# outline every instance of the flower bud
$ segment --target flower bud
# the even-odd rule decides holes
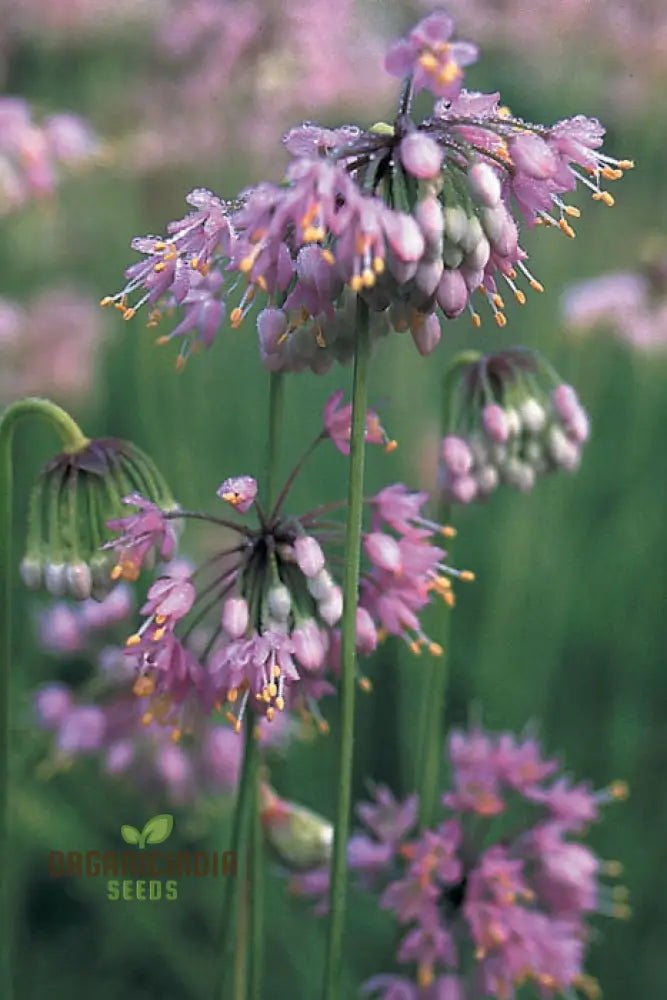
[[[223,605],[222,616],[222,625],[229,638],[233,640],[241,638],[245,633],[248,625],[249,617],[249,613],[247,601],[244,598],[238,597],[227,598]]]
[[[444,155],[443,150],[435,140],[422,132],[412,131],[401,140],[399,148],[399,156],[406,171],[418,179],[427,180],[435,178],[440,172]]]
[[[294,553],[296,561],[302,573],[309,578],[314,577],[324,568],[325,562],[325,556],[318,542],[314,537],[306,535],[298,538],[294,544]]]
[[[27,550],[21,564],[21,574],[26,585],[33,589],[43,586],[54,596],[70,596],[78,600],[105,598],[114,585],[111,575],[116,559],[111,551],[113,532],[107,525],[124,512],[123,498],[133,491],[148,501],[155,501],[167,509],[173,509],[175,505],[167,486],[152,461],[132,443],[109,438],[88,441],[77,451],[65,452],[52,459],[43,470],[31,492],[29,503]]]
[[[326,865],[330,860],[333,841],[333,826],[329,821],[309,809],[278,797],[268,786],[264,785],[262,791],[261,821],[268,844],[278,856],[281,862],[293,871],[305,871]]]
[[[271,617],[277,621],[284,623],[287,622],[291,609],[291,596],[287,587],[282,584],[278,584],[271,587],[268,592],[267,601],[267,609]]]
[[[486,207],[493,208],[501,201],[501,183],[497,173],[489,164],[483,161],[478,161],[468,171],[467,178],[470,191],[475,200]]]

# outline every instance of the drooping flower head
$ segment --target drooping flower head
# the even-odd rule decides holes
[[[557,777],[559,762],[544,757],[536,740],[473,730],[452,733],[446,746],[452,784],[442,799],[446,814],[436,826],[411,837],[418,817],[415,796],[401,804],[385,789],[374,789],[375,802],[361,805],[356,811],[368,830],[351,838],[348,850],[349,864],[364,888],[380,893],[380,906],[391,911],[403,929],[396,960],[415,970],[405,975],[378,975],[365,983],[365,991],[384,1000],[485,997],[512,1000],[522,984],[531,984],[547,999],[577,989],[594,996],[597,985],[583,970],[590,916],[596,912],[619,917],[628,916],[625,890],[604,884],[603,875],[618,875],[619,864],[602,862],[579,838],[588,823],[597,820],[601,806],[628,794],[622,781],[596,793],[586,784],[572,785],[566,777]],[[323,900],[328,890],[328,869],[320,868],[292,879],[292,891]]]
[[[169,558],[173,550],[173,529],[161,520],[164,512],[173,509],[174,502],[168,487],[152,460],[133,443],[110,438],[85,441],[77,451],[60,453],[47,464],[33,488],[29,501],[27,546],[20,568],[24,583],[33,590],[44,586],[55,597],[70,596],[80,600],[105,598],[119,578],[136,579],[141,565],[149,553],[159,552],[162,558]],[[140,515],[122,519],[124,503],[140,508]],[[115,530],[123,532],[114,542],[109,538]]]
[[[183,307],[183,319],[161,340],[181,339],[180,366],[192,350],[209,346],[227,316],[233,329],[240,326],[255,303],[262,302],[257,324],[261,362],[271,371],[326,371],[336,362],[345,363],[355,351],[354,312],[358,295],[371,309],[370,343],[391,330],[410,331],[420,354],[430,354],[440,339],[440,318],[453,319],[468,309],[476,326],[482,322],[471,296],[479,294],[499,326],[507,324],[503,295],[508,291],[520,305],[527,300],[521,282],[540,292],[543,287],[526,266],[527,254],[520,245],[519,216],[529,227],[538,224],[574,236],[571,221],[581,213],[564,199],[580,185],[597,201],[614,204],[601,182],[617,180],[633,163],[614,159],[601,152],[604,130],[597,120],[580,115],[547,126],[525,122],[500,104],[499,96],[463,89],[464,69],[478,58],[475,45],[453,40],[453,21],[440,11],[424,19],[390,50],[385,64],[390,73],[405,78],[395,122],[363,129],[353,124],[330,130],[308,122],[287,132],[284,142],[292,157],[282,184],[263,182],[226,201],[207,191],[195,190],[187,197],[195,211],[167,227],[168,236],[139,238],[132,244],[145,258],[127,269],[125,289],[102,302],[115,305],[128,320],[144,302],[151,307],[149,326],[158,323],[165,307]],[[431,116],[419,123],[412,119],[412,94],[426,88],[436,99]]]
[[[449,376],[451,426],[441,445],[440,487],[448,501],[466,503],[485,498],[503,483],[525,492],[531,490],[538,477],[559,469],[574,471],[579,467],[582,448],[589,435],[589,421],[574,389],[561,381],[551,367],[536,353],[523,348],[514,348],[489,356],[467,353],[453,363]]]
[[[340,661],[340,621],[344,604],[334,567],[344,540],[344,525],[330,517],[345,508],[339,500],[299,515],[287,514],[285,503],[294,479],[314,447],[328,438],[342,451],[349,444],[351,412],[336,392],[325,406],[322,429],[291,474],[271,511],[263,508],[256,480],[248,475],[227,477],[218,490],[218,497],[242,517],[234,520],[195,513],[220,533],[221,544],[197,570],[176,566],[152,582],[142,609],[143,623],[127,641],[126,653],[135,673],[135,694],[142,700],[144,723],[171,727],[175,739],[194,726],[198,715],[224,709],[238,732],[248,707],[270,721],[287,707],[315,718],[322,729],[326,728],[317,703],[334,689]],[[472,579],[472,573],[459,573],[445,563],[446,553],[434,540],[453,533],[422,515],[427,494],[414,494],[399,484],[368,498],[369,524],[363,534],[364,564],[356,623],[356,643],[359,654],[370,655],[380,639],[390,634],[403,638],[416,654],[425,646],[435,655],[442,651],[421,629],[420,613],[436,594],[453,604],[451,578]],[[158,549],[163,558],[171,553],[171,525],[189,512],[165,511],[133,497],[138,512],[115,525],[123,531],[115,545],[120,554],[119,566],[139,567],[147,549]],[[367,441],[393,448],[374,411],[366,414]],[[192,642],[196,631],[208,619],[214,622],[203,648]],[[360,683],[368,689],[368,680],[359,674]],[[258,524],[249,524],[254,513]]]

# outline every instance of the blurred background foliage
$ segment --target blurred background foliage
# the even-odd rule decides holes
[[[459,590],[450,650],[451,680],[445,712],[449,724],[480,718],[492,729],[532,726],[575,775],[603,786],[616,777],[629,781],[631,799],[610,809],[591,837],[602,857],[623,860],[634,914],[628,924],[598,918],[588,964],[609,999],[667,996],[667,962],[665,958],[667,689],[664,677],[667,465],[664,460],[667,397],[664,391],[665,357],[639,355],[602,332],[579,340],[563,331],[558,298],[569,281],[635,265],[641,241],[664,219],[667,191],[659,77],[643,80],[647,97],[630,106],[609,100],[608,77],[641,76],[645,64],[591,48],[590,59],[551,26],[558,72],[531,47],[512,46],[509,30],[467,75],[469,87],[501,91],[506,102],[527,120],[548,121],[579,112],[605,117],[608,151],[638,162],[618,189],[615,209],[587,202],[574,244],[555,232],[526,232],[523,240],[547,292],[510,311],[508,327],[500,332],[488,321],[476,332],[465,317],[446,325],[440,347],[425,360],[397,334],[380,344],[372,369],[370,399],[401,446],[392,456],[368,455],[368,491],[394,480],[428,488],[434,479],[441,376],[455,349],[521,344],[540,349],[578,390],[595,428],[580,473],[544,480],[528,497],[502,490],[488,502],[456,513],[455,563],[475,570],[477,583]],[[109,903],[101,881],[48,878],[48,851],[119,849],[121,823],[140,825],[155,812],[175,812],[174,847],[226,846],[230,804],[220,797],[179,809],[161,791],[139,793],[129,777],[109,778],[94,759],[78,760],[69,771],[44,778],[45,737],[32,722],[29,691],[49,678],[81,682],[93,668],[82,659],[59,660],[40,651],[34,626],[39,600],[16,588],[13,806],[19,999],[198,1000],[211,996],[221,884],[212,879],[182,881],[178,903]],[[214,132],[218,117],[225,147],[213,155],[194,147],[172,156],[184,107],[154,124],[164,130],[165,158],[135,159],[130,135],[148,113],[143,86],[161,87],[165,67],[156,54],[156,25],[175,12],[162,3],[142,4],[138,20],[95,13],[95,2],[54,5],[72,16],[79,7],[90,18],[83,32],[41,21],[38,2],[15,8],[4,46],[5,93],[27,97],[44,113],[65,108],[86,116],[106,144],[102,163],[63,183],[55,195],[2,218],[0,295],[22,302],[59,282],[73,285],[92,302],[119,287],[133,235],[161,231],[166,220],[182,216],[186,191],[206,184],[226,196],[251,180],[281,176],[280,116],[269,122],[264,153],[244,128],[245,108],[230,81],[225,92],[201,93]],[[208,355],[194,359],[176,376],[172,348],[156,348],[140,317],[128,324],[105,312],[94,366],[86,373],[87,391],[73,399],[43,372],[49,395],[72,410],[88,433],[131,438],[154,457],[182,505],[213,508],[215,487],[229,474],[261,474],[266,428],[268,375],[259,367],[252,319],[238,332],[222,332]],[[384,781],[401,795],[412,789],[421,662],[392,640],[372,658],[373,695],[359,697],[355,767],[357,799],[367,778]],[[317,995],[325,929],[270,868],[267,911],[267,1000]],[[328,703],[331,735],[288,748],[271,768],[278,791],[332,817],[336,792],[336,705]],[[394,943],[391,921],[371,898],[359,897],[349,909],[346,996],[354,997],[362,977],[389,967]],[[288,376],[282,463],[285,472],[319,425],[322,405],[332,389],[349,386],[350,371],[338,369],[324,377]],[[20,549],[28,485],[55,447],[49,435],[34,427],[20,431],[17,442],[16,541]],[[330,453],[318,455],[292,495],[296,509],[345,495],[345,460]],[[357,118],[364,124],[392,115],[390,98],[367,83],[374,65],[359,75]],[[297,84],[300,66],[289,64],[290,103],[305,116],[340,121],[334,98],[314,107]],[[402,20],[375,3],[364,12],[366,30],[376,38],[402,30]],[[184,552],[199,556],[207,543],[195,526],[184,535]],[[264,12],[274,26],[291,11],[268,3]],[[523,16],[520,4],[506,4],[505,21]],[[321,74],[334,74],[335,66],[319,54]],[[606,25],[598,23],[602,51]]]

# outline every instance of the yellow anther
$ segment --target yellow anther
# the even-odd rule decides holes
[[[266,717],[267,721],[271,722],[273,720],[274,716],[274,711],[273,707],[269,707],[266,711]]]
[[[256,279],[256,283],[262,292],[267,293],[268,287],[265,277],[263,275],[259,275]]]
[[[492,296],[492,300],[496,306],[500,309],[504,309],[505,305],[504,301],[501,295],[496,293]]]
[[[635,165],[633,160],[622,160],[618,162],[618,167],[622,170],[626,170],[633,169]]]
[[[382,642],[386,640],[388,634],[386,629],[380,627],[377,631],[378,642]]]
[[[125,308],[123,311],[123,320],[128,321],[134,317],[136,310],[133,308]]]
[[[126,640],[125,645],[128,647],[132,647],[140,643],[142,637],[137,633],[136,633],[129,636]]]
[[[159,614],[155,616],[155,624],[159,625],[163,625],[167,620],[167,616]]]
[[[171,338],[166,335],[164,335],[156,338],[155,343],[157,346],[163,346],[169,342]]]
[[[419,65],[426,71],[432,71],[436,69],[438,65],[438,61],[435,55],[429,51],[422,52],[419,57]]]
[[[161,251],[166,250],[169,244],[163,241],[156,241],[154,244],[154,251]]]
[[[240,719],[236,719],[234,723],[234,730],[236,734],[239,734],[241,730],[241,721]]]
[[[154,718],[153,714],[151,712],[147,712],[142,715],[141,720],[141,724],[144,726],[148,726],[153,722]]]
[[[389,454],[396,450],[398,446],[398,442],[393,439],[387,442],[384,448],[385,454]]]
[[[159,261],[154,265],[153,269],[155,273],[159,273],[165,270],[168,264],[164,261]]]
[[[632,912],[630,907],[625,904],[616,904],[612,909],[612,916],[617,919],[626,920],[630,919]]]
[[[431,964],[420,963],[417,972],[417,983],[420,989],[426,989],[434,982],[434,975],[433,968]]]
[[[431,655],[436,656],[442,656],[444,651],[442,646],[436,642],[430,642],[428,646],[428,650]]]
[[[381,257],[377,256],[374,257],[372,266],[374,271],[377,276],[383,273],[385,269],[385,260]]]
[[[175,365],[175,369],[178,374],[185,368],[186,363],[186,359],[183,355],[179,355],[176,360]]]
[[[544,288],[543,284],[532,277],[529,281],[530,287],[535,291],[540,293],[544,293]]]
[[[277,694],[277,687],[275,683],[271,683],[268,687],[268,692],[271,698],[275,698]]]
[[[441,529],[441,533],[444,537],[451,538],[456,537],[457,531],[453,526],[448,525],[444,525]]]
[[[146,697],[152,694],[155,689],[155,682],[154,678],[146,676],[141,676],[136,679],[132,690],[134,695],[138,697]]]
[[[237,700],[239,692],[237,688],[231,688],[227,694],[227,700],[229,703],[233,703]]]
[[[328,723],[325,719],[320,719],[317,723],[317,727],[320,732],[324,735],[328,735],[330,728]]]
[[[409,645],[410,651],[415,655],[421,655],[421,651],[419,643],[414,639]]]
[[[255,260],[255,255],[251,254],[243,258],[240,262],[239,269],[243,274],[251,270],[254,264]]]
[[[573,229],[566,220],[565,218],[561,218],[558,224],[562,232],[567,236],[572,239],[574,239],[576,235]]]
[[[574,979],[574,985],[581,991],[591,1000],[598,1000],[603,995],[598,982],[594,977],[582,973]]]
[[[370,693],[372,690],[372,681],[367,677],[363,676],[359,678],[359,685],[360,689],[366,693]]]
[[[456,601],[453,591],[447,591],[441,595],[444,602],[449,608],[454,608]]]
[[[613,207],[615,203],[615,199],[613,197],[609,192],[605,191],[601,191],[599,200],[601,200],[605,205],[609,207]]]
[[[500,311],[496,312],[494,317],[496,323],[498,327],[503,328],[507,325],[507,319],[503,312]]]
[[[623,873],[623,867],[622,863],[616,860],[602,861],[601,868],[602,873],[613,878],[619,878]]]
[[[482,947],[478,947],[475,951],[474,956],[477,961],[481,961],[485,958],[486,954],[486,950]]]
[[[152,636],[152,640],[156,642],[160,641],[163,637],[166,631],[165,627],[161,627],[156,629]]]
[[[182,734],[182,730],[178,727],[174,727],[171,732],[171,740],[175,743],[179,742],[181,738]]]
[[[472,322],[474,327],[478,329],[481,327],[482,323],[481,317],[478,313],[474,312],[472,314]]]
[[[526,301],[526,297],[524,292],[519,289],[515,289],[514,296],[517,302],[521,305],[525,305]]]
[[[315,338],[317,345],[321,348],[325,348],[327,345],[322,331],[319,325],[315,324]]]
[[[349,281],[349,285],[352,291],[356,293],[360,292],[363,287],[363,281],[360,275],[353,275]]]
[[[309,243],[320,242],[325,238],[326,234],[324,227],[320,226],[309,226],[303,229],[303,243]]]
[[[280,677],[281,672],[281,668],[276,664],[274,664],[274,665],[271,672],[273,677],[276,678]]]
[[[619,801],[623,801],[629,797],[629,787],[626,781],[618,780],[612,783],[608,788],[608,792],[612,798]]]
[[[113,304],[114,300],[112,296],[104,296],[100,301],[100,307],[106,307]]]
[[[243,312],[239,307],[235,307],[235,308],[231,310],[230,317],[230,324],[233,329],[238,329],[241,324],[243,320]]]
[[[279,712],[284,710],[285,703],[283,697],[277,697],[275,701],[275,706]]]
[[[620,903],[623,902],[627,902],[629,895],[629,889],[625,886],[614,886],[612,890],[612,896],[615,901]]]
[[[373,287],[376,282],[376,275],[374,271],[370,268],[365,268],[361,276],[363,283],[364,287],[368,288]]]
[[[575,218],[580,218],[581,212],[577,207],[569,205],[564,205],[563,208],[564,213],[569,216]]]
[[[460,572],[459,579],[463,582],[474,582],[476,578],[474,572],[466,570]]]
[[[327,264],[331,265],[335,265],[335,257],[331,250],[327,248],[323,248],[321,252],[321,257]]]
[[[121,565],[117,564],[111,569],[110,576],[111,580],[118,580],[123,574],[123,569]]]

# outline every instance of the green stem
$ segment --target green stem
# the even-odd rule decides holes
[[[235,853],[237,864],[237,872],[235,877],[226,879],[220,937],[222,954],[215,995],[216,1000],[228,1000],[229,994],[226,987],[229,972],[233,971],[235,964],[234,958],[241,899],[246,873],[246,851],[243,845],[247,844],[252,809],[254,804],[253,791],[255,780],[255,773],[258,768],[259,749],[254,734],[254,721],[252,712],[248,711],[245,718],[244,741],[244,752],[233,822],[231,850]]]
[[[248,905],[250,912],[250,936],[251,940],[248,1000],[261,1000],[263,947],[264,891],[263,873],[264,875],[263,836],[260,815],[260,769],[257,765],[254,772],[251,832],[249,851]]]
[[[419,820],[422,830],[434,824],[438,796],[440,772],[445,736],[443,723],[448,673],[449,644],[451,621],[451,610],[449,606],[440,612],[434,638],[444,650],[440,657],[432,657],[422,690],[422,698],[419,716],[420,720],[419,735],[418,770],[415,783],[419,796]],[[480,357],[476,352],[463,352],[454,359],[443,379],[441,431],[442,437],[451,432],[456,422],[456,393],[459,369]],[[440,502],[437,519],[442,524],[449,523],[450,505]]]
[[[356,345],[354,366],[348,490],[348,513],[346,531],[346,557],[343,587],[343,606],[341,660],[341,726],[339,756],[339,790],[334,841],[330,899],[331,905],[324,985],[324,1000],[341,1000],[342,950],[346,896],[347,870],[347,846],[349,831],[352,782],[356,672],[356,620],[362,528],[366,400],[369,351],[369,309],[362,299],[358,297],[356,319]]]
[[[284,385],[284,376],[280,373],[270,373],[268,435],[266,457],[266,482],[263,497],[265,509],[271,511],[277,491],[277,484],[279,469],[279,441],[283,415]]]
[[[27,397],[8,406],[0,418],[0,634],[0,774],[0,996],[5,1000],[13,1000],[11,931],[12,927],[10,874],[8,796],[9,785],[10,727],[10,675],[12,652],[12,554],[13,482],[12,446],[14,432],[19,420],[26,416],[40,416],[48,420],[60,436],[65,451],[75,452],[86,446],[88,442],[75,422],[64,410],[47,400]]]

